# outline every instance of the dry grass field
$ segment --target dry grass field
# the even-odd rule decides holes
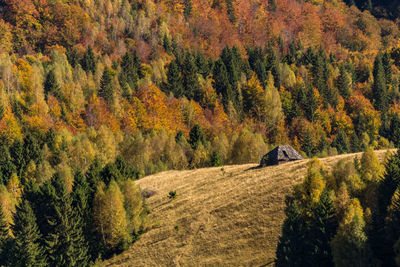
[[[308,159],[277,166],[256,169],[254,164],[211,168],[183,171],[169,171],[146,177],[136,182],[144,190],[153,190],[156,194],[147,199],[148,205],[151,211],[151,217],[157,222],[155,227],[144,235],[128,250],[103,264],[109,266],[273,266],[276,246],[281,232],[281,226],[285,218],[284,211],[284,205],[285,196],[291,192],[293,185],[301,182],[306,172]],[[348,154],[320,159],[328,169],[341,159],[352,160],[356,155],[360,158],[362,154]],[[168,195],[171,190],[175,190],[177,195],[174,200],[169,200]],[[378,157],[382,160],[386,151],[377,151]]]

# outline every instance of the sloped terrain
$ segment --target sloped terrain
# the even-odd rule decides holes
[[[308,159],[282,165],[258,169],[254,164],[201,169],[185,171],[169,171],[143,178],[136,183],[144,190],[156,192],[147,200],[153,219],[157,221],[156,227],[143,235],[130,249],[106,262],[105,266],[266,266],[273,265],[276,247],[284,218],[285,196],[291,192],[293,185],[301,182],[306,172]],[[353,160],[355,156],[361,157],[361,154],[349,154],[320,159],[328,169],[341,159]],[[170,191],[176,191],[177,197],[171,201],[168,196]],[[377,151],[378,157],[382,160],[386,151]]]

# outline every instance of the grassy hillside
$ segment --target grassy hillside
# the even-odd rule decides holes
[[[215,266],[219,265],[230,266],[267,266],[273,262],[276,247],[284,218],[285,196],[291,191],[294,184],[301,182],[306,172],[308,159],[283,165],[257,169],[253,165],[242,165],[184,171],[169,171],[150,176],[140,180],[136,183],[144,190],[151,190],[157,192],[147,200],[153,217],[158,221],[158,226],[142,236],[140,240],[124,253],[106,262],[106,266]],[[341,159],[352,160],[356,155],[360,158],[362,154],[350,154],[320,159],[329,170],[333,165]],[[173,200],[168,199],[168,192],[176,189],[177,197]],[[383,159],[385,151],[377,151],[379,159]]]

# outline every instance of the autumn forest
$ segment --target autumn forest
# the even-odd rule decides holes
[[[265,153],[279,144],[289,144],[309,158],[400,147],[400,47],[399,6],[393,1],[319,0],[0,0],[0,266],[89,266],[126,249],[153,225],[143,194],[133,181],[156,172],[258,162]],[[305,193],[305,187],[294,192],[304,203],[299,207],[293,197],[288,203],[288,212],[294,213],[328,201],[328,186],[306,205],[300,195]],[[360,188],[352,190],[347,209],[360,213],[369,206],[355,199],[365,194]],[[278,266],[303,266],[293,264],[281,243]],[[329,177],[317,163],[310,167],[309,179]],[[330,187],[339,192],[346,190],[338,184]],[[400,183],[399,177],[393,180],[392,187]],[[375,263],[384,258],[383,253],[375,258]],[[393,157],[389,163],[399,164]],[[391,195],[400,196],[392,190]]]

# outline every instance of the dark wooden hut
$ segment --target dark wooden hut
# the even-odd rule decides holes
[[[260,163],[260,167],[270,166],[273,165],[277,165],[291,161],[299,160],[304,159],[295,149],[288,145],[280,145],[265,155],[263,157]]]

